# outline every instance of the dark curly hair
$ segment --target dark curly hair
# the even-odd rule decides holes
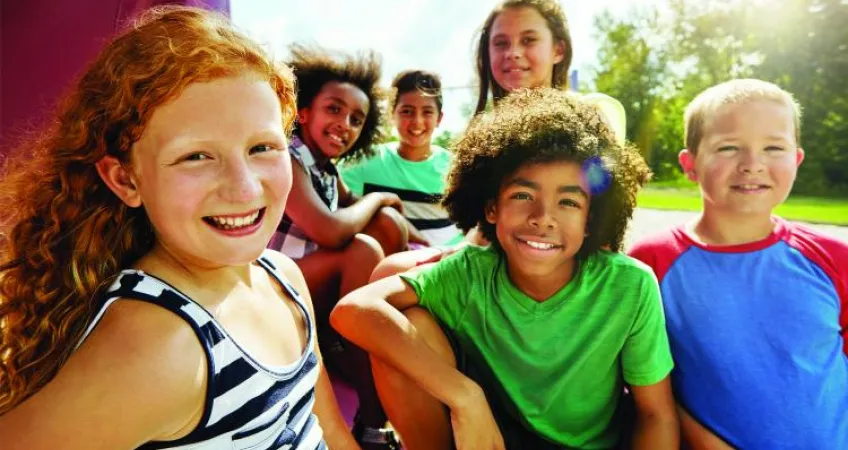
[[[338,160],[353,162],[370,157],[373,153],[373,144],[382,142],[384,138],[379,127],[383,113],[382,100],[384,94],[378,84],[381,77],[381,58],[374,51],[366,51],[355,54],[349,54],[324,48],[316,45],[295,43],[290,46],[291,59],[286,63],[294,70],[297,86],[297,110],[310,107],[313,101],[327,82],[349,83],[357,87],[369,98],[369,108],[360,135],[351,148]],[[299,127],[293,133],[301,137]]]
[[[475,117],[464,134],[453,147],[455,158],[448,180],[448,185],[443,203],[452,219],[465,231],[478,226],[485,238],[497,246],[495,226],[485,220],[485,210],[497,197],[503,181],[524,165],[560,161],[571,161],[581,164],[592,191],[587,229],[589,233],[577,255],[583,258],[602,248],[621,251],[627,226],[635,207],[638,190],[650,179],[650,170],[636,148],[628,144],[621,146],[595,106],[580,100],[578,95],[551,88],[517,91],[503,99],[494,110]]]
[[[476,47],[476,69],[478,81],[478,96],[475,114],[485,111],[490,90],[495,104],[509,93],[494,81],[491,71],[491,56],[489,52],[489,43],[491,36],[491,30],[496,19],[505,9],[527,7],[535,9],[545,20],[552,34],[554,42],[560,41],[564,44],[564,56],[562,61],[554,65],[552,76],[552,87],[566,88],[568,84],[569,69],[572,61],[572,41],[570,35],[570,28],[559,0],[504,0],[494,8],[484,22],[479,31]]]

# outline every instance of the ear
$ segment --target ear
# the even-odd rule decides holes
[[[436,126],[437,128],[440,124],[442,120],[444,115],[443,112],[440,112],[437,121]]]
[[[494,201],[489,201],[485,208],[485,217],[487,222],[494,225],[496,223],[496,219],[497,215],[496,206]]]
[[[803,149],[799,147],[796,151],[796,167],[799,167],[803,161],[805,157],[805,153]]]
[[[554,52],[554,56],[553,60],[554,64],[558,64],[564,60],[566,43],[561,40],[555,42],[553,50]]]
[[[697,175],[695,169],[695,160],[696,156],[691,152],[687,149],[684,149],[679,152],[678,157],[679,164],[689,180],[697,183]]]
[[[309,108],[305,107],[298,110],[296,120],[299,124],[305,124],[308,122]]]
[[[99,176],[111,191],[128,206],[132,208],[140,207],[142,204],[142,199],[136,187],[136,183],[133,174],[125,168],[118,159],[112,156],[105,156],[95,164]]]

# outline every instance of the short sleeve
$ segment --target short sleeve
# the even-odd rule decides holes
[[[664,313],[658,284],[654,275],[646,271],[641,281],[639,290],[640,304],[637,310],[636,316],[622,351],[622,359],[623,375],[626,382],[632,385],[643,386],[654,384],[662,380],[671,372],[673,365],[665,323]]]
[[[427,268],[416,272],[401,274],[401,278],[415,291],[419,299],[419,304],[450,328],[454,328],[463,314],[468,303],[470,291],[468,277],[472,269],[468,252],[467,247],[447,257]]]

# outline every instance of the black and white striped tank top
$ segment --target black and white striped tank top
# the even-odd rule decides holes
[[[139,449],[244,450],[274,449],[325,450],[321,427],[312,411],[315,400],[314,392],[319,373],[318,360],[313,350],[314,342],[313,324],[307,309],[296,290],[281,276],[272,262],[263,255],[258,261],[281,285],[298,306],[308,326],[308,342],[305,350],[297,362],[281,367],[270,367],[255,360],[238,345],[205,309],[164,281],[137,270],[124,270],[105,294],[103,305],[82,339],[92,331],[110,304],[119,298],[140,300],[158,305],[178,315],[192,327],[201,342],[206,355],[208,379],[205,406],[199,425],[188,435],[178,440],[143,444]]]

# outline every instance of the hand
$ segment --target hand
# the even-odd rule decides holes
[[[406,220],[406,224],[408,233],[408,243],[413,244],[417,244],[425,246],[430,246],[431,244],[423,234],[408,220]]]
[[[454,439],[457,450],[505,450],[505,443],[483,392],[480,389],[478,394],[474,395],[467,404],[459,408],[452,408],[450,414]]]
[[[403,207],[401,199],[397,195],[392,193],[383,192],[379,193],[381,200],[381,206],[390,207],[395,209],[400,212],[403,212]]]

